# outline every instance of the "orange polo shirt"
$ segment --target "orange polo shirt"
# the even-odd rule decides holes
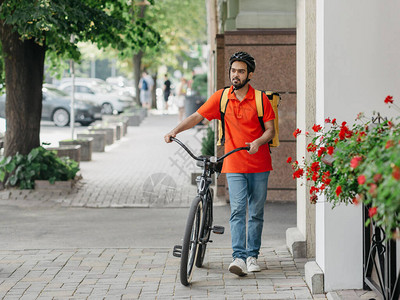
[[[225,114],[225,153],[237,148],[247,146],[245,142],[251,142],[260,137],[263,133],[257,114],[254,88],[249,85],[249,89],[243,100],[239,101],[236,97],[235,93],[232,93],[233,87],[231,86],[227,96],[229,100]],[[222,173],[258,173],[272,170],[271,158],[268,144],[261,145],[257,153],[251,155],[245,150],[236,152],[224,159]],[[208,120],[217,119],[221,120],[220,107],[220,101],[223,89],[214,93],[197,111],[201,115]],[[264,115],[263,118],[264,123],[276,118],[272,107],[266,95],[263,94]]]

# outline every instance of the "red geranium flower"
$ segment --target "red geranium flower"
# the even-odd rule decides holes
[[[296,129],[293,133],[293,135],[296,139],[297,137],[301,132],[301,130],[300,129]]]
[[[373,180],[377,183],[382,179],[382,175],[379,173],[378,173],[374,175]]]
[[[336,118],[334,118],[331,123],[334,124],[336,124]]]
[[[394,146],[394,141],[392,140],[388,140],[385,146],[385,149],[387,149]]]
[[[319,162],[313,162],[311,166],[311,171],[316,172],[317,172],[321,169],[320,168]]]
[[[371,207],[373,208],[369,208],[369,217],[371,218],[375,215],[377,214],[377,207]]]
[[[326,118],[325,121],[325,123],[330,123],[331,122],[330,118]]]
[[[314,196],[313,194],[310,198],[310,202],[313,204],[315,204],[317,202],[318,198],[318,196],[314,194]]]
[[[328,148],[327,146],[327,153],[330,155],[332,155],[334,151],[334,147],[333,146],[329,146]]]
[[[322,128],[322,126],[314,124],[312,128],[314,132],[319,132]]]
[[[339,136],[340,140],[344,140],[346,138],[350,138],[352,135],[353,134],[351,130],[349,130],[349,128],[345,125],[348,123],[344,122],[343,122],[341,126],[340,133],[339,131]]]
[[[292,157],[288,157],[287,162],[287,163],[291,163],[292,161]]]
[[[357,167],[360,163],[362,161],[362,157],[360,156],[356,156],[354,157],[353,157],[350,163],[351,168],[353,169],[357,168]]]
[[[301,178],[299,177],[303,176],[304,172],[305,171],[301,168],[300,168],[293,173],[293,179],[297,178]]]
[[[309,143],[307,147],[307,151],[310,152],[315,152],[317,148],[317,146],[315,144],[311,143]]]
[[[361,185],[362,185],[366,182],[366,178],[365,175],[360,175],[357,180],[358,180],[358,184]]]
[[[373,182],[370,186],[369,193],[374,197],[376,197],[376,193],[377,185],[374,183]]]
[[[386,104],[391,103],[393,103],[393,96],[388,95],[385,99],[384,101]]]
[[[394,166],[393,168],[392,175],[394,179],[399,180],[400,180],[400,168],[398,166]]]
[[[314,181],[316,181],[317,180],[319,176],[317,172],[315,172],[314,174],[313,172],[312,179]]]
[[[390,121],[388,121],[388,125],[389,129],[393,128],[394,124]]]
[[[338,196],[342,193],[342,189],[341,186],[339,186],[335,189],[337,190],[335,191],[337,196]]]
[[[332,180],[328,177],[330,176],[330,172],[328,171],[326,172],[324,172],[322,176],[322,180],[325,185],[329,185],[331,181]]]
[[[317,155],[318,153],[318,157],[321,157],[322,155],[326,150],[326,148],[324,147],[320,147],[320,150],[319,148]]]

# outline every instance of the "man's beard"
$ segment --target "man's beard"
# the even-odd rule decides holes
[[[234,88],[238,88],[241,87],[242,83],[239,78],[236,77],[232,79],[231,82]],[[234,83],[234,80],[236,80],[236,83]]]

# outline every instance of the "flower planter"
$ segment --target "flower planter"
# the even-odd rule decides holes
[[[83,139],[93,138],[92,151],[95,152],[103,152],[105,151],[106,139],[106,132],[94,132],[90,133],[88,132],[86,133],[79,133],[77,134],[77,138],[78,140]]]
[[[139,126],[141,122],[143,119],[143,117],[138,114],[132,113],[124,113],[124,116],[128,119],[127,124],[129,126]]]
[[[127,134],[127,130],[129,118],[125,116],[121,115],[105,115],[107,116],[103,116],[102,126],[106,127],[110,125],[114,125],[121,126],[121,131],[120,136],[126,135]],[[119,139],[118,136],[118,132],[117,135],[117,139]]]
[[[35,180],[35,190],[40,191],[63,191],[68,192],[72,191],[76,181],[75,180],[61,181],[56,181],[52,184],[47,180]]]
[[[80,145],[81,147],[80,156],[80,160],[83,161],[91,161],[92,155],[93,142],[94,138],[92,137],[88,137],[90,138],[75,140],[67,140],[59,141],[59,145],[61,146],[74,145]]]
[[[97,128],[93,127],[89,127],[89,132],[105,132],[106,134],[106,145],[111,145],[115,142],[116,138],[115,135],[116,129],[112,127],[101,127]]]
[[[130,112],[136,114],[134,115],[139,115],[142,119],[143,120],[146,116],[147,118],[148,113],[147,109],[143,108],[141,108],[135,107],[137,108],[132,108],[128,111]]]
[[[68,157],[73,160],[79,163],[81,159],[81,146],[79,145],[64,145],[66,146],[54,147],[50,147],[46,148],[47,150],[56,151],[58,157]]]

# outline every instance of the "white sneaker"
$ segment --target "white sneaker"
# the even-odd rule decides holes
[[[247,268],[248,272],[260,272],[261,270],[260,266],[257,263],[257,259],[254,257],[248,257],[247,260]]]
[[[243,260],[239,258],[235,258],[231,264],[230,264],[228,269],[230,272],[235,274],[239,276],[243,276],[247,275],[246,265],[244,261],[245,260]]]

